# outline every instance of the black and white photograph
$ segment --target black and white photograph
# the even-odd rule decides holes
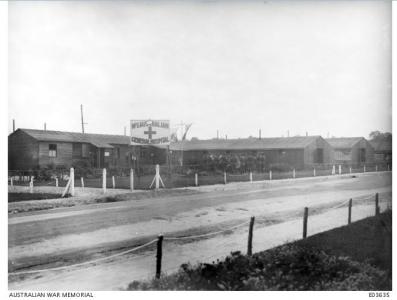
[[[8,1],[8,71],[5,149],[7,172],[7,214],[5,218],[8,298],[45,298],[51,297],[90,298],[103,291],[122,292],[132,298],[137,291],[365,291],[363,298],[392,297],[392,1],[186,0],[146,0],[124,1],[76,0],[72,1]]]

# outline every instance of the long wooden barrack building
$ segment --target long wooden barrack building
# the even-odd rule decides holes
[[[332,149],[330,145],[320,136],[305,136],[301,137],[252,138],[244,139],[218,139],[187,141],[171,144],[170,148],[172,152],[173,160],[178,162],[182,165],[202,165],[214,157],[221,159],[228,156],[238,166],[243,161],[249,161],[254,159],[256,163],[255,169],[264,169],[275,168],[286,169],[291,168],[302,169],[324,164],[329,164],[333,162]],[[251,169],[254,167],[250,166],[247,168]]]

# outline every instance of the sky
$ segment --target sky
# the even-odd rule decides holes
[[[169,119],[173,125],[182,122],[193,123],[187,137],[215,138],[218,130],[221,136],[231,138],[257,136],[260,128],[264,137],[293,135],[352,136],[368,136],[372,130],[391,131],[391,3],[387,1],[228,1],[192,1],[99,1],[31,2],[15,1],[9,3],[9,72],[8,131],[12,132],[12,119],[16,120],[16,127],[42,129],[45,122],[48,130],[81,131],[80,104],[84,106],[85,132],[96,133],[123,134],[131,119]]]

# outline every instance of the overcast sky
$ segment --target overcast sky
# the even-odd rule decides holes
[[[216,130],[230,138],[256,136],[260,127],[264,136],[286,136],[287,129],[293,135],[315,134],[337,136],[367,136],[372,130],[391,131],[391,3],[387,1],[336,1],[332,2],[244,1],[162,1],[108,2],[104,1],[66,2],[30,2],[14,1],[9,4],[9,131],[12,131],[12,119],[16,119],[17,128],[42,128],[45,121],[49,130],[81,131],[80,104],[84,105],[86,132],[122,134],[130,119],[170,119],[172,123],[186,122],[193,123],[189,137],[210,138],[216,136]]]

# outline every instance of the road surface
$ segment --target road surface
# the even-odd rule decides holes
[[[256,216],[254,236],[254,250],[262,250],[301,237],[301,218],[303,207],[308,206],[310,216],[309,234],[346,224],[347,212],[345,201],[352,197],[354,202],[353,221],[374,214],[373,201],[375,193],[380,193],[383,210],[391,198],[391,172],[357,174],[356,177],[346,176],[322,177],[299,180],[250,183],[226,186],[224,190],[208,187],[197,189],[197,193],[188,195],[88,205],[9,215],[9,272],[43,269],[74,264],[115,254],[153,239],[160,233],[175,237],[212,232],[248,221],[250,216]],[[9,289],[60,289],[111,290],[123,288],[132,280],[152,276],[154,268],[154,249],[151,245],[147,249],[96,264],[57,271],[35,273],[22,276],[9,276]],[[245,250],[247,226],[243,226],[227,234],[214,235],[206,239],[173,241],[165,242],[164,257],[164,270],[173,271],[181,264],[188,261],[209,260],[224,256],[234,250]]]

